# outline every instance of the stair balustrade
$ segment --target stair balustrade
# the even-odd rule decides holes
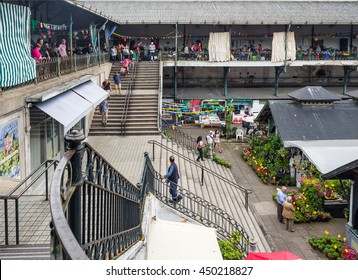
[[[154,155],[155,153],[155,146],[157,146],[162,149],[164,149],[168,151],[172,154],[178,157],[183,159],[185,162],[195,166],[201,170],[201,178],[200,182],[202,186],[204,182],[204,176],[205,172],[215,177],[238,190],[243,193],[243,194],[245,198],[245,209],[248,210],[249,203],[248,202],[248,196],[253,192],[251,189],[247,189],[240,185],[236,183],[231,181],[217,173],[208,168],[192,159],[191,159],[172,149],[154,140],[149,140],[147,143],[152,144],[153,162],[155,159]]]
[[[47,160],[41,164],[36,168],[13,189],[6,194],[0,196],[0,199],[3,200],[4,222],[4,241],[0,242],[6,245],[14,244],[19,245],[35,244],[39,244],[38,237],[40,236],[35,234],[35,230],[41,232],[38,226],[35,229],[31,227],[33,221],[39,219],[34,219],[38,213],[34,212],[35,206],[39,202],[38,198],[43,202],[48,204],[50,182],[49,178],[51,174],[56,168],[58,161],[54,160]],[[28,233],[29,229],[32,233],[29,237]],[[12,224],[11,220],[15,220],[15,225]],[[22,211],[22,217],[20,214]],[[25,233],[27,236],[25,239]]]
[[[209,202],[189,191],[178,186],[177,192],[184,198],[178,203],[171,203],[171,196],[169,193],[169,181],[160,180],[160,175],[154,168],[147,152],[144,155],[144,166],[141,180],[139,186],[154,194],[156,198],[177,211],[185,215],[191,219],[208,227],[212,227],[217,230],[218,238],[222,240],[226,240],[232,237],[233,232],[239,233],[242,237],[240,241],[237,245],[242,252],[247,255],[249,248],[249,237],[243,227],[236,222],[236,220],[223,210]]]
[[[73,130],[64,137],[68,144],[65,155],[60,161],[53,177],[51,186],[50,207],[52,216],[51,229],[51,259],[115,259],[143,238],[142,227],[143,208],[147,193],[152,192],[157,198],[171,207],[206,226],[216,228],[220,239],[225,240],[232,237],[233,232],[241,233],[242,239],[237,245],[246,255],[249,247],[249,237],[242,227],[229,215],[223,210],[192,193],[179,187],[180,191],[184,198],[178,206],[169,203],[169,189],[166,182],[161,181],[146,152],[142,175],[139,182],[136,186],[131,183],[87,143],[82,143],[84,137],[80,132]]]

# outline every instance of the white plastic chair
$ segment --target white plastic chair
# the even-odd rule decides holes
[[[238,138],[241,138],[242,142],[244,139],[244,135],[243,130],[238,128],[236,131],[236,140],[238,140]]]

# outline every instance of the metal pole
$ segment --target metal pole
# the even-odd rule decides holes
[[[70,50],[70,56],[74,55],[73,54],[73,44],[72,46],[73,42],[73,25],[72,14],[71,12],[70,19],[70,27],[69,34]]]
[[[48,198],[48,171],[47,167],[48,163],[46,160],[45,165],[46,172],[45,175],[46,189],[45,188],[46,192],[46,197],[45,199],[47,202]]]
[[[227,97],[228,83],[228,79],[229,67],[224,67],[224,96]]]
[[[19,198],[15,199],[15,215],[16,231],[16,245],[19,245],[19,206],[18,199]]]
[[[9,245],[8,230],[8,203],[7,199],[4,199],[4,208],[5,222],[4,220],[5,224],[5,245]]]
[[[76,150],[75,154],[71,157],[72,173],[72,186],[77,187],[72,196],[68,206],[68,222],[71,229],[77,241],[81,244],[81,187],[84,180],[82,174],[82,157],[84,150],[84,146],[82,142],[86,137],[80,132],[76,130],[72,130],[70,133],[65,136],[65,140],[69,145],[65,148],[68,150]]]
[[[274,96],[278,96],[278,83],[279,77],[282,72],[282,70],[279,66],[275,66],[275,83],[274,92]]]
[[[202,166],[201,168],[201,186],[203,186],[204,182],[204,170]]]
[[[100,52],[101,54],[100,45],[100,29],[98,32],[98,39],[97,37],[98,41],[98,55],[99,67],[101,65],[101,61]]]
[[[155,161],[155,154],[154,156],[155,149],[154,142],[152,147],[153,155],[153,161]]]
[[[178,25],[176,24],[175,47],[175,58],[174,75],[174,102],[176,101],[177,91],[177,65],[178,49]]]
[[[343,95],[346,95],[347,91],[348,76],[349,76],[348,66],[344,66],[344,84],[343,91]]]

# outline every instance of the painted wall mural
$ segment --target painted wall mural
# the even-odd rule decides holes
[[[11,178],[20,178],[20,166],[19,143],[19,137],[18,122],[18,118],[0,126],[0,176]]]

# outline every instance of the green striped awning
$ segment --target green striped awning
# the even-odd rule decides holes
[[[30,44],[30,35],[29,31],[30,25],[30,9],[27,7],[5,3],[0,3],[0,87],[8,87],[23,83],[36,77],[36,61],[31,57]]]

